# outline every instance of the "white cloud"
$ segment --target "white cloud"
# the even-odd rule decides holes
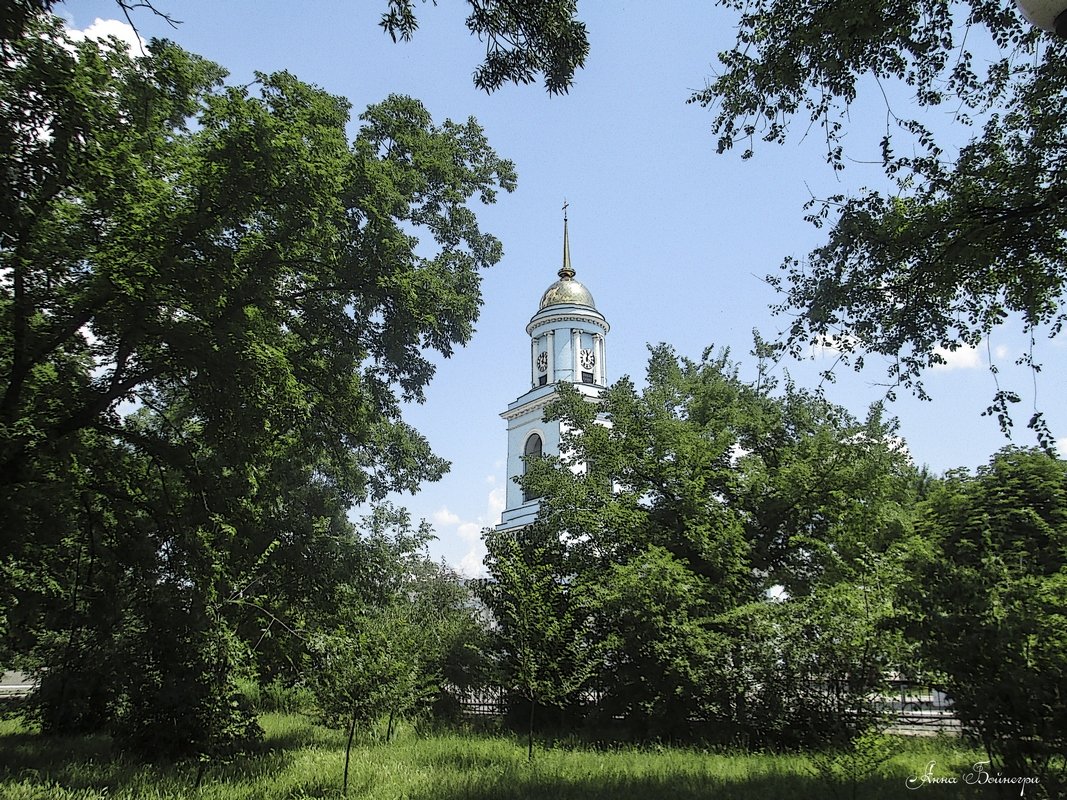
[[[862,349],[857,339],[849,334],[837,334],[821,337],[809,345],[808,357],[816,360],[836,358]],[[934,353],[940,356],[945,362],[932,367],[936,370],[974,369],[984,367],[984,362],[979,348],[964,345],[952,350],[942,347],[935,348]],[[1007,355],[1007,348],[1000,345],[997,349],[997,357],[1002,358]]]
[[[94,40],[101,40],[112,36],[117,38],[125,44],[131,55],[139,57],[147,48],[147,44],[128,23],[113,19],[106,19],[96,18],[93,23],[83,30],[68,29],[67,34],[73,41]]]
[[[435,526],[446,526],[459,524],[461,520],[459,516],[450,511],[447,506],[443,506],[432,514],[431,520]]]
[[[496,476],[490,475],[485,480],[492,487],[487,494],[484,513],[476,515],[473,519],[464,519],[446,506],[442,506],[432,514],[431,520],[442,536],[461,543],[464,553],[453,566],[466,577],[480,577],[484,575],[484,567],[482,563],[486,550],[482,538],[482,530],[498,523],[506,502],[506,492],[504,487],[496,485],[497,481]],[[445,528],[452,529],[447,532],[440,530]]]
[[[480,541],[481,531],[485,526],[476,522],[466,522],[458,525],[457,532],[461,539],[468,542],[475,542]]]
[[[933,366],[934,370],[946,371],[958,369],[972,369],[984,367],[979,348],[964,345],[953,350],[941,347],[936,347],[934,352],[942,358],[944,362]]]
[[[479,546],[470,550],[461,560],[457,570],[463,575],[470,578],[477,578],[486,576],[485,567],[482,560],[486,552],[485,548],[479,544]]]
[[[999,345],[994,348],[994,353],[997,359],[1004,359],[1008,357],[1009,353],[1009,348],[1004,345]]]
[[[736,442],[730,447],[730,462],[731,466],[736,467],[742,458],[743,458],[753,451],[744,447]]]
[[[1060,458],[1067,458],[1067,437],[1063,437],[1056,440],[1056,444],[1057,452]]]
[[[487,504],[487,519],[490,524],[494,524],[498,521],[506,506],[506,491],[504,487],[495,487],[489,494]]]
[[[460,538],[469,544],[469,548],[460,561],[458,569],[461,573],[469,577],[484,577],[485,573],[483,559],[487,552],[481,535],[483,530],[498,523],[506,504],[506,491],[504,487],[496,486],[496,477],[489,476],[488,483],[493,486],[487,497],[485,514],[472,521],[461,523],[456,530]]]
[[[914,463],[912,455],[905,439],[900,436],[892,436],[887,438],[886,442],[890,450],[899,453],[907,458],[909,462]]]

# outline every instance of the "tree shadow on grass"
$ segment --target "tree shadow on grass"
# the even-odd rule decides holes
[[[343,732],[325,727],[302,715],[277,715],[284,718],[287,723],[283,729],[277,729],[270,725],[265,725],[265,735],[262,743],[256,752],[265,752],[273,750],[295,750],[308,747],[342,747],[344,740]]]
[[[191,783],[196,777],[195,767],[174,765],[146,764],[126,756],[115,747],[109,737],[101,735],[75,736],[49,736],[33,733],[12,733],[0,737],[0,782],[29,781],[38,786],[56,786],[74,790],[94,790],[99,792],[125,785],[166,779],[175,783]]]
[[[104,793],[131,786],[166,785],[175,789],[194,789],[200,764],[193,760],[148,762],[124,753],[107,735],[48,736],[32,732],[0,734],[0,784],[28,780],[39,786],[57,786],[72,790],[89,790]],[[280,773],[286,769],[292,758],[290,742],[270,740],[248,756],[235,759],[229,763],[210,764],[205,772],[204,781],[215,783],[255,780]]]

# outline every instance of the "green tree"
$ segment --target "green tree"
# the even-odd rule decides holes
[[[1050,797],[1060,796],[1067,783],[1067,705],[1063,693],[1067,671],[1067,463],[1036,451],[1005,449],[973,475],[960,471],[951,473],[921,506],[917,526],[930,543],[924,558],[913,561],[913,601],[922,612],[912,630],[930,667],[944,674],[956,715],[981,738],[995,769],[1007,775],[1039,778],[1039,788]]]
[[[600,714],[626,718],[637,737],[667,740],[691,736],[693,723],[708,723],[709,712],[722,720],[730,714],[715,714],[717,701],[721,698],[721,657],[730,650],[721,628],[713,623],[716,608],[709,599],[711,585],[706,577],[696,574],[689,564],[658,544],[650,547],[608,567],[596,587],[596,610],[607,635],[608,652],[605,666],[614,674]]]
[[[785,295],[778,311],[792,318],[783,343],[795,356],[829,340],[859,369],[869,353],[886,357],[891,381],[925,395],[921,378],[924,368],[944,362],[943,352],[979,345],[997,325],[1018,321],[1031,340],[1061,333],[1067,269],[1067,179],[1063,170],[1067,98],[1067,42],[1038,32],[1021,18],[1012,0],[911,0],[860,7],[847,2],[802,0],[719,1],[740,16],[735,48],[720,55],[723,71],[691,100],[715,109],[714,125],[720,153],[741,144],[746,158],[754,153],[754,141],[784,142],[795,118],[804,130],[816,125],[825,136],[828,161],[834,169],[844,169],[850,110],[863,93],[886,100],[886,131],[881,143],[881,163],[891,188],[813,200],[810,221],[828,228],[827,242],[803,259],[786,259],[783,274],[770,279]],[[1011,426],[1010,406],[1020,398],[1010,388],[998,388],[987,413],[998,415],[1004,431]],[[1028,421],[1043,446],[1050,447],[1053,439],[1038,411]],[[929,120],[946,111],[954,126],[951,136]],[[952,143],[967,128],[973,132],[960,147]],[[1037,369],[1032,349],[1019,360]]]
[[[347,141],[348,104],[285,73],[260,76],[247,87],[226,87],[222,69],[161,40],[134,59],[118,43],[68,42],[56,18],[36,16],[0,63],[0,522],[0,616],[4,651],[23,657],[35,647],[56,686],[73,669],[98,696],[63,707],[65,692],[42,692],[44,715],[62,729],[113,719],[147,749],[183,751],[213,742],[211,708],[230,708],[233,669],[247,654],[238,631],[253,645],[271,623],[296,629],[315,602],[300,601],[301,592],[338,580],[331,555],[352,556],[343,543],[348,506],[438,477],[448,467],[400,416],[400,400],[419,400],[434,371],[425,350],[447,354],[469,338],[480,305],[479,271],[500,259],[500,243],[480,230],[469,201],[491,202],[515,184],[512,165],[494,155],[476,122],[434,124],[418,101],[395,96],[364,111],[354,143]],[[175,686],[209,687],[183,708]],[[165,713],[175,734],[168,740],[164,725],[136,716]],[[196,718],[206,721],[205,731],[177,730]]]
[[[454,570],[431,559],[425,547],[436,536],[425,519],[413,530],[408,510],[381,503],[363,522],[365,530],[360,542],[363,553],[359,567],[344,586],[347,601],[341,605],[342,623],[354,610],[371,620],[371,627],[394,632],[387,646],[393,661],[403,665],[393,678],[377,680],[387,716],[387,738],[391,738],[395,720],[420,714],[448,693],[447,679],[468,679],[456,671],[474,655],[463,651],[485,631],[471,587]]]
[[[387,739],[391,737],[395,713],[406,710],[424,699],[426,675],[421,670],[420,656],[425,633],[411,614],[412,608],[391,605],[383,608],[367,609],[350,617],[349,624],[315,636],[312,645],[315,661],[310,683],[327,724],[343,725],[347,730],[342,792],[347,795],[351,749],[358,724],[372,723],[389,714]]]
[[[367,725],[387,716],[386,740],[392,739],[395,721],[423,710],[440,693],[446,659],[472,623],[473,611],[470,594],[454,572],[431,561],[424,547],[434,535],[425,521],[413,531],[409,513],[386,504],[377,506],[363,521],[365,535],[359,540],[366,554],[351,581],[334,589],[339,596],[338,611],[329,622],[321,619],[309,642],[313,659],[306,676],[326,723],[348,728],[342,791],[347,792],[351,748],[358,724]]]
[[[834,735],[826,720],[849,721],[875,688],[896,652],[896,642],[878,629],[893,609],[873,600],[899,575],[894,569],[910,535],[909,511],[915,474],[890,425],[876,408],[865,422],[788,383],[781,394],[762,372],[756,383],[745,383],[727,354],[706,353],[700,362],[678,357],[666,345],[651,349],[646,389],[639,392],[627,378],[608,388],[595,407],[563,385],[549,413],[563,422],[563,457],[535,462],[522,481],[542,499],[540,523],[552,531],[567,555],[556,560],[592,590],[594,631],[607,650],[600,685],[605,714],[626,717],[637,736],[688,737],[698,733],[753,743],[780,744],[789,737]],[[809,702],[815,684],[824,687],[825,703]]]
[[[842,0],[826,3],[809,0],[718,0],[719,5],[739,15],[735,48],[720,54],[720,74],[689,101],[715,109],[713,128],[720,153],[743,143],[743,158],[753,156],[755,139],[784,143],[794,117],[824,132],[827,162],[837,171],[850,159],[843,146],[853,105],[864,94],[886,98],[886,129],[879,156],[891,188],[812,200],[808,220],[829,229],[828,241],[803,259],[789,258],[769,281],[785,294],[776,311],[792,317],[781,346],[796,357],[829,342],[840,351],[840,361],[862,368],[868,355],[886,357],[891,397],[901,385],[924,397],[923,370],[944,361],[946,352],[979,345],[997,325],[1016,319],[1031,340],[1060,334],[1065,276],[1063,111],[1066,87],[1064,40],[1043,35],[1022,20],[1012,0],[908,0],[860,10]],[[565,92],[589,51],[588,37],[573,0],[545,3],[469,0],[468,29],[486,42],[486,58],[474,73],[475,84],[489,92],[508,82],[530,83],[540,74],[549,93]],[[395,39],[411,39],[418,27],[414,0],[390,0],[379,24]],[[987,412],[1008,432],[1018,393],[998,384]],[[1052,448],[1053,438],[1039,409],[1028,421],[1042,446]],[[29,9],[52,6],[51,0],[21,0],[10,22],[16,30]],[[929,122],[941,108],[950,114],[954,130],[948,135]],[[953,145],[962,126],[976,132],[962,147]],[[1017,361],[1039,370],[1034,346]]]
[[[538,706],[564,706],[573,702],[600,666],[599,650],[590,632],[591,604],[582,576],[573,574],[567,566],[565,548],[551,529],[534,524],[517,531],[485,531],[487,578],[478,584],[478,594],[493,616],[496,654],[499,660],[497,680],[507,689],[517,693],[527,704],[528,759],[534,756],[535,713]]]

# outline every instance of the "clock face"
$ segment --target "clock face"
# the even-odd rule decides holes
[[[595,366],[595,355],[593,349],[582,349],[580,352],[580,364],[583,369],[590,370]]]
[[[536,363],[537,367],[540,372],[546,372],[548,363],[548,356],[547,352],[542,352],[537,355]]]

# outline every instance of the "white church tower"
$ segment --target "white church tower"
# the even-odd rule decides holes
[[[584,285],[575,279],[575,271],[571,266],[566,205],[564,210],[563,263],[556,280],[543,294],[538,309],[526,327],[530,340],[530,388],[513,402],[501,415],[508,423],[508,442],[506,506],[497,530],[516,528],[534,522],[540,504],[536,498],[527,497],[514,479],[524,471],[524,456],[559,455],[560,425],[559,421],[544,422],[543,417],[544,407],[553,399],[558,383],[570,383],[591,401],[596,400],[607,383],[605,337],[611,326],[596,308],[592,295]]]

